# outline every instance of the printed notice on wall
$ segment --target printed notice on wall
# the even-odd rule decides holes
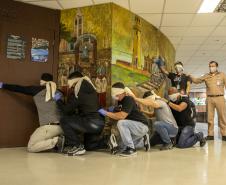
[[[26,43],[23,37],[15,35],[9,34],[7,40],[7,58],[10,59],[15,59],[20,60],[25,59],[25,49]]]
[[[42,39],[34,38],[33,36],[32,41],[32,45],[31,52],[32,62],[46,62],[48,61],[49,49],[49,41],[45,40],[46,39]]]

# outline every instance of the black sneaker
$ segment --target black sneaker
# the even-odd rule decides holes
[[[78,146],[80,147],[75,146],[67,152],[67,155],[70,156],[75,156],[84,155],[86,151],[87,150],[85,150],[83,145]]]
[[[129,156],[132,156],[137,154],[136,149],[135,149],[128,147],[118,155],[122,156],[127,157]]]
[[[200,148],[201,147],[205,146],[206,142],[206,139],[201,131],[200,133],[199,131],[198,135],[200,144]]]
[[[161,150],[171,150],[173,148],[173,144],[171,143],[167,143],[169,144],[163,144],[160,149]]]
[[[222,136],[222,141],[226,141],[226,136]]]
[[[203,137],[200,141],[200,147],[204,147],[206,143],[206,138]]]
[[[214,136],[208,136],[207,135],[206,140],[214,140]]]
[[[116,138],[114,134],[111,134],[110,139],[109,137],[108,145],[110,149],[111,153],[111,154],[115,155],[116,154],[118,150],[118,146]]]
[[[150,150],[150,141],[149,134],[148,133],[144,135],[143,139],[145,150],[148,151]]]
[[[65,141],[65,136],[64,135],[60,135],[58,138],[57,145],[56,143],[57,152],[59,153],[63,153]]]

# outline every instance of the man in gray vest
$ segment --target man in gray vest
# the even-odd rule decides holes
[[[28,95],[33,96],[34,101],[37,108],[39,119],[40,127],[36,129],[34,133],[31,136],[28,145],[28,152],[39,152],[48,150],[52,149],[56,147],[61,153],[64,145],[64,136],[62,136],[63,132],[59,124],[59,114],[56,103],[53,99],[56,91],[56,85],[53,81],[53,76],[48,73],[43,73],[40,82],[40,86],[24,86],[9,84],[4,83],[0,82],[0,88],[15,92],[22,93]]]

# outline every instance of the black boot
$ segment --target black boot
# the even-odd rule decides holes
[[[200,143],[200,147],[203,147],[206,143],[206,138],[205,138],[203,133],[201,132],[196,133],[198,134],[194,134],[197,136],[198,140]]]
[[[206,138],[206,140],[214,140],[214,136],[209,136],[209,134]]]
[[[226,136],[222,136],[222,141],[226,141]]]

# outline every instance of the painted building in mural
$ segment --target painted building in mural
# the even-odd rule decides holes
[[[85,75],[89,76],[97,86],[101,105],[105,107],[106,101],[110,103],[110,94],[111,84],[118,81],[124,82],[127,86],[134,87],[138,87],[144,91],[151,89],[161,90],[164,78],[159,72],[157,67],[153,62],[153,57],[160,55],[166,59],[167,63],[167,68],[169,71],[174,61],[175,50],[169,41],[159,30],[143,19],[131,12],[119,6],[112,3],[103,4],[76,9],[64,10],[61,13],[61,35],[60,50],[59,73],[59,85],[63,87],[67,84],[67,76],[74,70],[80,70]]]

